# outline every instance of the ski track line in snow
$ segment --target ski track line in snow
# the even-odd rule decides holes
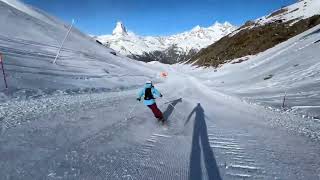
[[[81,154],[86,156],[90,154],[88,151],[88,149],[96,144],[90,145],[98,141],[102,143],[109,142],[113,140],[114,135],[121,134],[121,130],[122,131],[130,125],[126,124],[117,123],[111,127],[108,127],[100,131],[94,135],[89,137],[79,143],[75,143],[75,146],[70,146],[70,149],[65,149],[64,152],[70,153],[77,152]],[[106,179],[103,177],[114,179],[112,178],[118,177],[119,174],[109,174],[112,173],[120,173],[119,169],[130,168],[130,166],[123,166],[123,162],[126,162],[125,157],[123,157],[122,153],[117,150],[114,153],[117,155],[111,155],[112,151],[106,154],[108,157],[102,159],[104,159],[107,161],[111,160],[111,162],[115,162],[116,164],[104,170],[100,168],[98,168],[93,165],[92,170],[93,174],[98,174],[102,179]],[[135,152],[133,156],[129,158],[134,160],[137,159],[145,159],[152,150],[154,148],[154,144],[150,142],[142,145],[138,145],[138,147],[129,151]],[[73,161],[81,161],[82,157],[74,157],[77,158]],[[57,153],[56,153],[58,157],[62,153]],[[112,161],[109,157],[115,157]],[[136,150],[140,147],[143,150]],[[134,120],[130,122],[135,123]],[[100,146],[97,143],[96,146]],[[57,157],[53,158],[57,160]],[[133,168],[136,165],[132,165]],[[90,175],[88,178],[92,178]],[[120,177],[115,179],[121,179]],[[118,159],[122,161],[118,161]],[[90,172],[85,173],[91,173]],[[92,160],[95,161],[97,160]],[[126,176],[128,175],[123,175]]]
[[[37,99],[33,99],[20,101],[14,101],[3,103],[0,107],[0,114],[2,118],[1,121],[2,129],[1,133],[3,133],[8,129],[17,125],[35,120],[37,116],[49,114],[53,112],[62,110],[66,112],[72,112],[72,108],[76,109],[81,108],[84,110],[87,108],[102,107],[108,105],[105,100],[109,100],[113,101],[114,106],[111,108],[116,108],[118,103],[123,97],[114,96],[114,94],[119,94],[119,92],[106,92],[104,93],[91,93],[76,95],[67,95],[47,97]],[[122,93],[127,92],[133,92],[129,89],[130,90],[122,91]]]
[[[109,126],[100,130],[100,131],[94,134],[89,135],[89,136],[80,140],[81,141],[74,142],[70,144],[66,147],[60,148],[51,156],[33,165],[34,167],[39,166],[40,166],[41,163],[45,163],[50,160],[59,156],[65,152],[69,152],[74,153],[74,147],[79,146],[84,146],[88,143],[95,139],[99,138],[99,136],[104,136],[104,138],[111,137],[112,135],[117,133],[117,129],[121,129],[121,127],[125,124],[124,120],[115,124],[110,127]],[[78,106],[78,105],[72,108],[80,109],[79,108],[85,110],[85,109],[82,108],[89,107],[87,110],[104,107],[100,105],[106,104],[106,99],[104,98],[101,99],[99,93],[96,98],[93,94],[93,98],[89,93],[89,96],[85,95],[85,101],[83,98],[79,98],[83,101],[78,108]],[[69,100],[79,97],[77,96],[70,96],[72,97],[66,96],[67,98],[68,103],[66,103],[69,107],[66,109],[68,112],[72,111],[71,109]],[[154,137],[163,138],[167,138],[172,137],[164,134],[156,133],[152,136]],[[112,104],[114,104],[115,105],[117,101],[121,100],[120,96],[115,98],[113,97],[110,99],[114,101]],[[56,173],[52,172],[51,172],[47,175],[50,177],[54,177]],[[148,145],[149,150],[150,149],[154,146],[151,144],[152,145]],[[45,103],[41,101],[40,104],[45,104]],[[27,173],[31,177],[33,176],[29,173]],[[59,112],[59,109],[54,110]],[[36,99],[35,102],[39,102]],[[80,102],[76,102],[77,105]],[[79,95],[83,97],[84,95]],[[59,99],[58,101],[60,103],[61,103]],[[72,104],[73,100],[72,102],[71,100],[71,106]],[[19,109],[23,109],[25,108],[21,108]],[[32,118],[36,118],[35,116]],[[111,106],[114,107],[115,109],[115,106]],[[67,140],[70,142],[72,141]],[[102,173],[101,171],[99,174]],[[68,138],[68,136],[65,137]]]
[[[64,147],[60,148],[54,152],[55,153],[45,159],[42,160],[38,162],[33,165],[35,167],[42,163],[46,164],[49,161],[53,159],[58,156],[61,156],[61,154],[65,154],[65,152],[77,152],[73,150],[75,149],[79,149],[74,147],[83,146],[84,146],[89,143],[95,139],[100,138],[98,137],[104,135],[104,138],[106,138],[110,137],[119,131],[123,126],[127,125],[126,122],[126,120],[123,120],[109,126],[103,128],[94,134],[90,134],[90,135],[84,138],[79,141],[75,142],[73,142]],[[101,174],[102,172],[98,173]],[[31,177],[33,176],[32,174]]]
[[[263,177],[265,169],[256,163],[256,161],[247,154],[245,148],[241,147],[240,143],[234,138],[230,137],[221,135],[218,128],[214,126],[210,126],[208,129],[208,135],[210,147],[215,150],[216,154],[223,156],[225,163],[219,165],[223,167],[225,176],[224,178],[229,179],[242,179]],[[242,135],[248,136],[245,134],[239,134]]]
[[[181,132],[182,127],[178,125],[178,119],[183,120],[178,115],[174,116],[175,112],[172,112],[171,116],[167,119],[168,127],[164,128],[162,124],[155,121],[155,123],[158,123],[157,127],[154,132],[150,137],[146,138],[145,142],[141,146],[141,150],[138,151],[139,157],[143,157],[145,160],[143,162],[145,169],[140,173],[144,174],[140,179],[148,179],[144,176],[152,177],[152,179],[170,179],[174,180],[181,179],[187,179],[188,175],[188,169],[186,165],[188,164],[188,154],[184,152],[185,158],[178,158],[176,153],[174,151],[171,147],[175,145],[171,144],[174,143],[175,136],[177,132]],[[171,157],[168,163],[167,157]],[[171,162],[171,159],[175,161],[176,162]],[[160,108],[164,105],[159,105]]]
[[[156,122],[154,118],[150,118],[151,112],[144,107],[140,107],[144,111],[137,114],[130,121],[126,121],[121,117],[119,121],[101,128],[96,132],[92,133],[78,141],[72,142],[70,146],[64,147],[56,151],[49,157],[37,162],[33,167],[43,167],[40,172],[33,171],[24,173],[29,173],[29,177],[38,173],[47,173],[38,175],[45,178],[50,177],[50,179],[77,179],[81,178],[88,179],[147,179],[151,177],[155,179],[170,179],[174,180],[190,178],[190,167],[196,168],[191,162],[190,154],[195,153],[197,154],[197,150],[190,152],[190,148],[194,148],[191,128],[186,130],[189,126],[194,128],[195,124],[191,125],[185,126],[185,117],[177,112],[183,108],[184,112],[189,112],[189,106],[195,106],[189,100],[185,100],[178,104],[168,119],[168,128],[165,128]],[[206,134],[210,148],[212,149],[217,160],[221,176],[225,179],[265,179],[273,177],[277,177],[277,174],[272,174],[254,154],[250,154],[248,147],[256,146],[265,147],[259,144],[254,136],[256,132],[245,131],[247,127],[225,126],[229,123],[223,121],[233,119],[223,119],[219,121],[211,121],[211,118],[205,118],[204,124],[207,128]],[[121,106],[121,99],[134,96],[130,93],[120,97],[118,91],[107,97],[103,96],[107,94],[92,94],[92,96],[80,96],[71,97],[73,103],[66,103],[69,108],[65,110],[67,114],[75,109],[92,111],[101,108],[110,108],[114,113],[118,113],[121,109],[114,106]],[[141,141],[131,143],[133,134],[123,134],[128,132],[130,128],[136,129],[140,125],[145,125],[145,121],[151,123],[151,126],[147,126],[134,132],[135,135],[140,130],[152,130],[145,133]],[[119,147],[118,136],[123,136],[129,141],[123,142],[129,146]],[[130,103],[126,103],[121,110],[131,107],[134,100]],[[204,177],[211,172],[206,172],[204,168],[200,168]],[[208,105],[209,100],[203,103],[206,110]],[[223,96],[222,100],[229,99],[230,101],[230,96]],[[193,115],[189,124],[196,119]],[[79,102],[74,100],[74,97],[79,98]],[[80,105],[71,106],[76,104],[81,101]],[[163,111],[163,104],[159,105]],[[90,118],[90,114],[83,119]],[[78,163],[84,167],[77,167]],[[210,111],[208,116],[212,117]],[[87,102],[82,97],[86,97]],[[215,105],[220,105],[218,101]],[[249,107],[254,109],[254,105]],[[200,165],[204,165],[203,160]],[[231,129],[224,128],[224,126],[228,127]],[[199,84],[199,88],[203,88]],[[49,170],[45,168],[49,166]]]
[[[240,143],[233,137],[228,136],[229,133],[223,132],[223,134],[218,133],[221,129],[215,125],[212,125],[210,121],[207,121],[208,133],[208,138],[211,149],[216,153],[217,159],[220,163],[218,165],[220,170],[221,170],[220,174],[226,179],[245,179],[250,178],[269,177],[265,173],[264,168],[260,166],[257,162],[246,153],[246,149],[240,145]],[[220,95],[226,99],[233,99],[232,97],[220,93],[214,92]],[[196,82],[196,86],[200,89],[205,89],[203,86]],[[238,134],[245,137],[250,139],[250,135],[242,133],[243,134]],[[248,140],[248,143],[251,143],[255,144],[255,140]],[[192,77],[191,81],[195,81]],[[222,165],[221,162],[226,162]],[[207,173],[203,171],[204,175]]]
[[[85,138],[81,139],[81,140],[76,142],[72,142],[72,143],[68,140],[70,143],[68,145],[58,149],[55,153],[47,158],[46,157],[47,160],[43,160],[33,165],[34,167],[39,165],[38,163],[45,163],[49,160],[54,158],[52,157],[58,156],[64,152],[71,151],[71,153],[75,146],[80,146],[85,144],[98,137],[102,134],[105,136],[110,137],[110,136],[119,131],[116,129],[121,129],[124,125],[128,125],[124,118],[120,121],[112,125],[105,128],[103,128],[96,133],[90,135]],[[115,102],[119,101],[119,98],[109,97],[109,100],[108,100],[108,96],[107,98],[100,98],[101,94],[97,94],[98,97],[95,97],[93,100],[90,94],[88,99],[84,98],[83,100],[83,94],[81,100],[83,104],[80,103],[80,107],[78,107],[78,105],[74,107],[72,108],[86,110],[84,109],[88,106],[87,110],[90,109],[99,108],[103,108],[103,104],[110,104],[110,102],[106,103],[108,102],[105,100],[111,101],[113,105],[112,107],[115,107],[116,103]],[[65,110],[70,112],[71,108],[73,107],[68,106],[70,107],[69,108]],[[76,97],[70,97],[73,99]],[[44,102],[40,102],[41,105]],[[56,109],[57,112],[60,109]],[[32,118],[36,118],[34,115]],[[68,139],[68,136],[65,137]],[[70,105],[70,101],[68,104]],[[71,99],[66,98],[69,100]],[[63,109],[62,107],[60,110]],[[71,104],[72,106],[72,101]]]
[[[79,146],[84,146],[94,140],[99,138],[99,136],[103,136],[105,141],[107,137],[112,137],[112,135],[117,133],[118,131],[115,129],[120,128],[121,128],[122,124],[121,126],[122,123],[117,123],[116,126],[108,127],[105,129],[103,129],[95,134],[90,136],[79,142],[75,142],[74,144],[70,145],[70,149],[65,148],[60,150],[62,151],[54,153],[58,155],[61,154],[63,152],[73,152],[72,149],[76,149],[73,147],[78,145],[77,144],[81,145]],[[144,157],[148,155],[148,153],[152,152],[152,150],[154,147],[154,143],[158,142],[160,140],[155,140],[158,138],[171,138],[172,136],[161,133],[154,133],[151,137],[150,139],[147,139],[147,141],[148,143],[143,146],[142,147],[142,154],[140,154],[140,157],[144,156]],[[48,160],[51,159],[57,155],[54,155],[50,157],[49,156]],[[49,175],[52,176],[55,174],[51,172]],[[160,127],[160,132],[164,132],[162,130],[162,127]],[[98,174],[102,173],[104,172],[101,172]],[[149,140],[151,139],[152,139],[151,141]]]

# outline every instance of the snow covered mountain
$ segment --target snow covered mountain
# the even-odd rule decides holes
[[[172,57],[183,56],[178,59],[181,61],[190,53],[198,52],[200,49],[205,47],[213,43],[232,32],[236,29],[236,27],[227,22],[222,24],[218,22],[207,28],[198,26],[194,27],[192,30],[188,31],[178,34],[170,36],[157,37],[149,36],[141,36],[137,35],[132,32],[128,32],[126,28],[123,23],[118,22],[115,28],[113,31],[112,35],[105,35],[96,37],[100,42],[124,55],[140,60],[149,61],[155,60],[163,62],[169,58],[171,59],[168,63],[172,63],[178,61],[175,59],[167,56],[174,56]],[[172,54],[168,54],[169,51]]]
[[[285,7],[273,12],[270,14],[266,16],[264,16],[256,20],[255,21],[256,24],[263,25],[278,21],[287,22],[291,22],[292,24],[302,19],[306,19],[312,17],[312,16],[320,14],[320,1],[318,0],[299,0],[298,2],[289,6]]]
[[[277,10],[265,16],[264,16],[252,21],[247,21],[244,26],[241,27],[236,31],[229,35],[231,36],[237,33],[242,30],[251,28],[259,26],[263,26],[267,24],[275,23],[276,22],[285,23],[289,22],[292,25],[301,20],[309,18],[313,16],[318,15],[320,14],[320,1],[318,0],[299,0],[298,2],[283,8]]]
[[[218,66],[224,63],[232,60],[250,55],[254,55],[273,47],[278,44],[315,26],[320,23],[320,0],[301,0],[296,3],[286,7],[284,7],[258,19],[252,21],[248,21],[237,30],[204,49],[194,56],[193,57],[190,62],[205,66]]]
[[[0,24],[5,25],[0,27],[0,53],[4,55],[4,61],[9,89],[0,92],[0,100],[6,100],[10,97],[17,97],[21,98],[29,96],[40,96],[49,93],[79,92],[88,90],[126,88],[132,87],[142,83],[152,75],[149,68],[144,68],[144,64],[122,56],[116,56],[112,54],[114,51],[99,44],[92,38],[81,32],[74,27],[65,43],[60,56],[56,64],[52,64],[53,61],[62,41],[70,26],[40,10],[15,0],[0,0]],[[2,80],[0,82],[0,89],[4,89],[4,84]],[[124,85],[122,80],[128,80]],[[134,81],[129,81],[129,79],[134,79]]]

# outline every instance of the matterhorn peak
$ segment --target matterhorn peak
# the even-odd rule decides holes
[[[119,21],[120,22],[117,22],[116,26],[112,33],[112,35],[128,35],[126,28],[123,24],[123,23]]]

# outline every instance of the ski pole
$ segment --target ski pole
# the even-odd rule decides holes
[[[130,113],[129,114],[125,119],[126,121],[131,118],[131,115],[135,109],[138,103],[137,101],[135,104],[131,109]]]

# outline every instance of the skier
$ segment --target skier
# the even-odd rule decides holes
[[[155,99],[154,95],[155,96],[160,97],[164,96],[153,86],[152,81],[147,81],[143,89],[139,92],[137,100],[140,101],[141,101],[141,98],[144,97],[144,104],[149,107],[152,111],[154,115],[159,121],[163,122],[165,121],[162,113],[158,108]]]

